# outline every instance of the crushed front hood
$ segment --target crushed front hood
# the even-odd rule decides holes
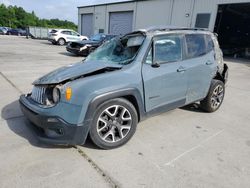
[[[58,84],[68,80],[73,80],[80,77],[89,75],[92,73],[97,72],[97,74],[103,73],[103,72],[99,70],[110,69],[114,69],[114,70],[122,68],[122,65],[115,65],[110,63],[106,63],[98,61],[89,61],[85,62],[81,62],[63,67],[60,68],[53,71],[38,79],[33,82],[33,85]]]

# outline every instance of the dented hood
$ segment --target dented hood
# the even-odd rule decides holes
[[[83,76],[87,76],[92,74],[91,73],[101,74],[102,73],[106,71],[100,71],[105,69],[110,70],[116,70],[120,69],[123,65],[116,65],[114,64],[97,61],[87,61],[85,62],[81,62],[74,64],[62,67],[53,71],[38,79],[33,82],[33,85],[53,84],[57,84],[68,80],[73,80]]]

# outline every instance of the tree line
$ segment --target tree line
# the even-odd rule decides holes
[[[65,28],[70,29],[77,30],[77,25],[72,22],[66,20],[52,19],[41,19],[36,16],[34,10],[30,13],[25,11],[22,7],[12,6],[5,6],[4,4],[0,4],[0,26],[2,26],[14,28],[20,28],[24,29],[29,26],[45,27],[50,28]]]

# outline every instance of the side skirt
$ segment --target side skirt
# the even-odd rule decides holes
[[[186,99],[182,99],[177,101],[176,101],[169,104],[164,105],[157,107],[154,109],[150,111],[145,113],[145,118],[142,119],[145,120],[147,118],[158,115],[165,112],[172,110],[179,107],[185,106]]]

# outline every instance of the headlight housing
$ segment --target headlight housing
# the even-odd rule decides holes
[[[54,87],[53,90],[52,95],[53,103],[58,103],[60,99],[60,89],[58,87]]]

